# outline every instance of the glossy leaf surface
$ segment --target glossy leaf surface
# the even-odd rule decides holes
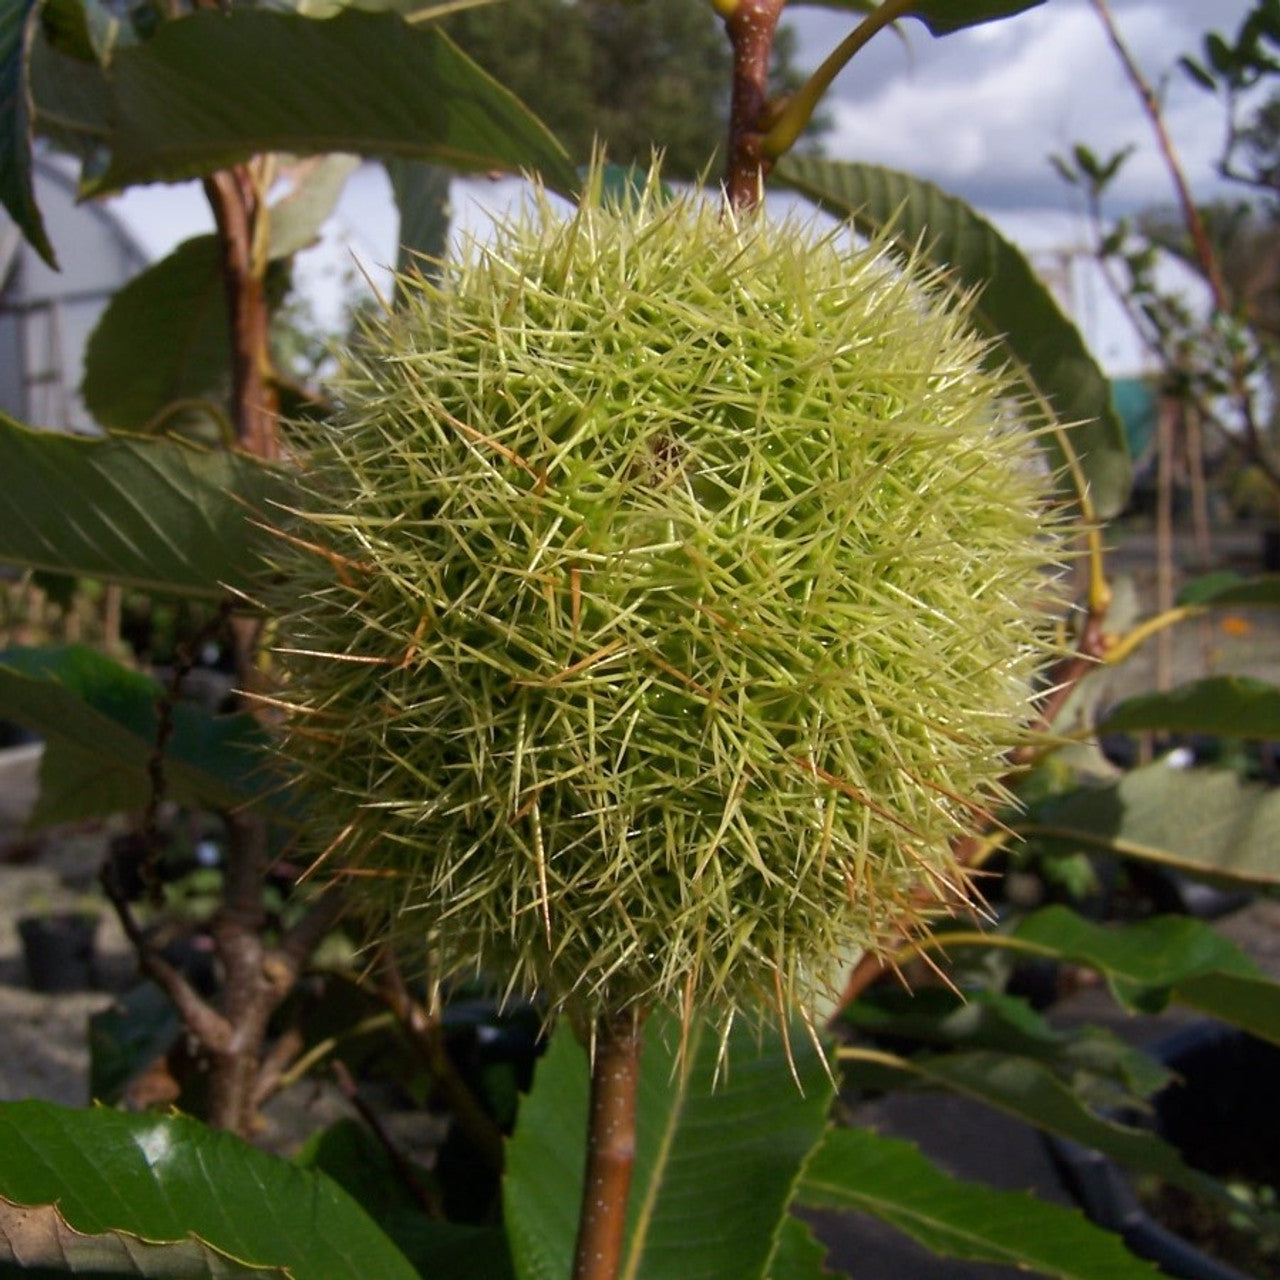
[[[56,1206],[71,1229],[88,1236],[132,1236],[189,1249],[192,1240],[245,1265],[279,1268],[297,1280],[418,1280],[416,1271],[358,1206],[330,1180],[260,1151],[228,1133],[214,1131],[185,1116],[127,1115],[107,1109],[72,1110],[37,1101],[0,1103],[0,1196],[19,1206]],[[146,1275],[195,1274],[160,1270],[141,1272]]]
[[[832,1088],[818,1053],[801,1032],[790,1044],[803,1096],[788,1066],[786,1046],[776,1033],[766,1033],[760,1043],[750,1029],[737,1027],[729,1037],[727,1067],[713,1088],[720,1056],[719,1035],[701,1024],[691,1030],[688,1064],[677,1073],[674,1060],[681,1040],[677,1023],[654,1016],[646,1027],[639,1103],[637,1156],[628,1210],[627,1245],[622,1274],[632,1280],[748,1280],[765,1277],[801,1165],[823,1131]],[[533,1091],[523,1105],[508,1153],[504,1211],[519,1280],[561,1280],[570,1273],[581,1193],[588,1087],[587,1055],[563,1025],[537,1068]]]

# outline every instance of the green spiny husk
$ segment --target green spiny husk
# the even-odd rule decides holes
[[[1047,478],[958,302],[935,278],[796,223],[732,217],[694,197],[665,200],[656,176],[622,205],[600,199],[598,174],[582,207],[566,218],[539,198],[432,282],[403,278],[399,308],[372,321],[341,378],[339,418],[307,440],[309,498],[278,545],[280,701],[291,706],[281,747],[300,767],[324,867],[347,876],[361,901],[428,945],[437,975],[483,971],[591,1014],[654,1000],[717,1013],[813,999],[853,950],[883,950],[921,914],[921,898],[964,885],[950,847],[999,796],[1004,756],[1027,712],[1057,547]]]

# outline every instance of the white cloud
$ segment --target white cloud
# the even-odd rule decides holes
[[[987,207],[1062,206],[1069,198],[1047,163],[1047,155],[1081,141],[1104,156],[1132,142],[1138,145],[1114,191],[1117,200],[1130,205],[1157,203],[1169,199],[1169,177],[1157,153],[1149,125],[1090,4],[1068,0],[1053,0],[1014,18],[934,41],[913,23],[908,26],[908,47],[884,34],[839,78],[826,105],[835,126],[824,142],[829,155],[884,164],[918,173]],[[1248,0],[1222,0],[1208,19],[1197,0],[1138,0],[1115,8],[1124,37],[1144,73],[1166,93],[1168,123],[1193,181],[1208,182],[1222,137],[1222,118],[1213,100],[1176,72],[1164,79],[1181,53],[1196,50],[1206,23],[1230,32],[1248,7]],[[850,24],[827,17],[799,21],[803,57],[817,60]]]

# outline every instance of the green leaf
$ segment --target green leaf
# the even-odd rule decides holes
[[[1231,571],[1218,571],[1193,580],[1184,586],[1178,596],[1178,605],[1231,606],[1280,606],[1280,574],[1264,575],[1246,579]]]
[[[33,107],[28,72],[28,55],[39,19],[39,0],[4,0],[0,5],[0,201],[28,241],[51,267],[57,268],[56,257],[47,236],[34,194],[31,151]]]
[[[161,686],[150,677],[124,667],[88,646],[73,645],[39,649],[11,649],[0,652],[0,718],[11,720],[45,736],[46,749],[41,762],[41,793],[31,820],[34,826],[66,822],[144,809],[151,795],[149,768],[156,747]],[[251,715],[213,716],[192,703],[180,703],[173,708],[171,733],[164,752],[165,793],[172,799],[226,809],[247,803],[269,787],[264,770],[266,738]]]
[[[1223,877],[1246,884],[1269,885],[1280,883],[1280,790],[1244,780],[1232,770],[1207,768],[1179,769],[1161,761],[1129,772],[1114,784],[1082,787],[1034,805],[1025,819],[1013,824],[1021,835],[1043,837],[1078,848],[1100,849],[1198,874]]]
[[[767,1271],[767,1280],[826,1280],[836,1275],[824,1266],[827,1250],[826,1246],[816,1238],[807,1224],[789,1216],[783,1223],[778,1234],[777,1245]]]
[[[108,1231],[91,1235],[78,1232],[69,1226],[56,1205],[32,1206],[16,1205],[0,1195],[0,1264],[8,1275],[8,1264],[16,1266],[24,1273],[39,1268],[39,1274],[88,1274],[95,1277],[111,1274],[160,1278],[164,1280],[211,1280],[215,1278],[276,1276],[288,1280],[288,1273],[280,1268],[259,1268],[230,1258],[197,1239],[155,1243],[128,1232]]]
[[[1083,1027],[1061,1030],[1054,1028],[1023,999],[983,989],[961,992],[938,987],[908,992],[888,987],[874,989],[844,1009],[840,1021],[869,1036],[940,1048],[987,1049],[1034,1058],[1079,1089],[1088,1089],[1091,1097],[1131,1103],[1151,1095],[1167,1081],[1169,1074],[1152,1059],[1103,1028]]]
[[[291,190],[270,208],[270,233],[269,256],[274,260],[286,258],[313,244],[322,226],[332,213],[340,197],[347,180],[359,165],[359,157],[353,155],[333,154],[300,163]]]
[[[979,1051],[890,1059],[888,1055],[872,1053],[866,1066],[859,1060],[864,1051],[849,1049],[841,1051],[841,1060],[852,1081],[865,1087],[886,1088],[912,1080],[959,1093],[1032,1125],[1104,1153],[1138,1172],[1156,1175],[1177,1186],[1221,1200],[1229,1198],[1223,1187],[1214,1179],[1185,1165],[1176,1149],[1153,1132],[1102,1117],[1090,1109],[1073,1088],[1040,1062],[1016,1055]]]
[[[56,1205],[69,1227],[88,1236],[134,1235],[158,1245],[197,1242],[245,1265],[283,1268],[296,1280],[417,1280],[417,1273],[372,1221],[331,1180],[257,1150],[229,1133],[210,1130],[190,1118],[126,1114],[104,1109],[80,1111],[30,1101],[0,1104],[0,1196],[25,1207]],[[163,1269],[143,1274],[181,1274]]]
[[[114,109],[110,163],[94,191],[112,191],[138,182],[173,181],[203,175],[267,150],[302,155],[338,152],[428,160],[462,170],[537,170],[552,187],[568,192],[575,187],[574,173],[561,146],[518,100],[473,63],[434,27],[411,25],[397,14],[345,10],[325,21],[263,9],[236,8],[226,13],[202,11],[165,24],[149,42],[119,51],[113,66]],[[234,87],[227,85],[228,67],[235,67]]]
[[[450,221],[449,189],[449,171],[437,165],[392,159],[385,162],[400,215],[397,271],[423,270],[422,258],[442,259],[446,251]]]
[[[1102,519],[1116,515],[1125,503],[1132,479],[1123,426],[1112,403],[1110,385],[1077,331],[1038,278],[1021,252],[967,204],[923,180],[879,167],[789,154],[778,163],[776,178],[868,235],[889,235],[889,243],[905,256],[921,251],[928,261],[946,267],[958,287],[979,291],[971,315],[978,330],[995,341],[993,360],[1013,365],[1033,400],[1049,402],[1063,427],[1039,436],[1065,497],[1075,497],[1077,489],[1068,465],[1068,443],[1088,487],[1094,511]]]
[[[936,38],[977,25],[1011,16],[1042,4],[1046,0],[919,0],[901,15],[918,18]],[[874,0],[797,0],[801,4],[864,14],[872,12],[880,5]]]
[[[217,600],[224,597],[226,588],[249,589],[261,570],[257,549],[263,538],[253,521],[269,517],[274,502],[287,501],[292,489],[285,473],[246,456],[225,452],[207,452],[179,442],[127,436],[89,438],[27,428],[0,414],[0,562],[85,576],[160,593]]]
[[[862,1129],[838,1129],[831,1131],[807,1164],[798,1195],[799,1203],[810,1208],[858,1210],[888,1223],[940,1255],[1009,1266],[1064,1280],[1126,1280],[1157,1275],[1156,1267],[1131,1256],[1117,1237],[1092,1225],[1078,1212],[1043,1202],[1028,1193],[995,1190],[951,1177],[928,1161],[913,1144]]]
[[[1212,676],[1163,693],[1156,692],[1139,695],[1122,701],[1097,727],[1098,733],[1156,730],[1245,738],[1280,739],[1280,688],[1264,681],[1242,676]]]
[[[177,401],[224,400],[230,379],[230,336],[218,238],[211,233],[184,241],[165,258],[149,266],[115,294],[92,333],[87,346],[82,393],[87,406],[98,423],[110,430],[143,432],[154,425],[164,410]]]
[[[1013,932],[1012,941],[1032,947],[1037,955],[1088,965],[1103,974],[1120,1003],[1133,1011],[1158,1012],[1172,999],[1280,1044],[1280,985],[1260,974],[1255,964],[1241,949],[1205,922],[1186,917],[1159,917],[1118,928],[1092,924],[1064,907],[1053,906],[1026,917]]]
[[[625,1274],[637,1280],[746,1280],[765,1276],[799,1169],[823,1130],[832,1089],[825,1065],[802,1031],[790,1039],[800,1091],[788,1066],[786,1045],[776,1031],[758,1035],[736,1023],[727,1043],[727,1067],[721,1071],[720,1036],[702,1023],[691,1029],[686,1065],[677,1071],[679,1027],[674,1019],[653,1016],[646,1027],[638,1115],[638,1146],[628,1211]],[[586,1053],[563,1025],[538,1066],[532,1093],[524,1103],[510,1144],[504,1190],[505,1216],[519,1280],[560,1280],[570,1274],[581,1194],[589,1080]]]

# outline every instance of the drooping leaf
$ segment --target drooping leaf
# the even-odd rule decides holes
[[[1154,1277],[1157,1269],[1131,1255],[1116,1236],[1091,1225],[1079,1212],[1041,1201],[1028,1193],[996,1190],[954,1178],[930,1163],[913,1144],[863,1129],[831,1130],[809,1161],[798,1192],[799,1203],[810,1208],[858,1210],[890,1224],[938,1254],[1013,1267],[1062,1280],[1124,1280]]]
[[[865,994],[842,1012],[842,1022],[881,1041],[906,1042],[934,1048],[985,1049],[1034,1058],[1094,1097],[1132,1104],[1156,1091],[1168,1080],[1168,1072],[1147,1055],[1133,1048],[1111,1032],[1100,1027],[1055,1028],[1022,998],[982,989],[962,993],[939,987],[907,992],[883,986]]]
[[[1101,849],[1190,872],[1228,878],[1245,884],[1280,884],[1280,790],[1244,780],[1232,770],[1207,768],[1179,769],[1160,761],[1131,771],[1113,784],[1082,787],[1033,805],[1025,820],[1015,824],[1020,833],[1084,849]]]
[[[0,1196],[0,1264],[10,1264],[26,1272],[39,1267],[66,1274],[118,1274],[174,1280],[220,1280],[247,1276],[265,1280],[273,1276],[288,1280],[288,1273],[279,1267],[259,1268],[228,1257],[199,1240],[192,1239],[161,1243],[151,1242],[129,1232],[109,1230],[95,1234],[80,1233],[69,1226],[56,1205],[20,1206]]]
[[[1213,676],[1164,692],[1152,692],[1131,697],[1119,704],[1096,728],[1099,733],[1153,730],[1244,738],[1280,739],[1280,687],[1253,678],[1240,676]]]
[[[677,1073],[675,1062],[681,1034],[675,1020],[653,1016],[646,1028],[638,1116],[638,1145],[628,1215],[625,1274],[640,1280],[747,1280],[764,1277],[801,1164],[822,1132],[832,1091],[823,1062],[802,1032],[792,1037],[791,1048],[802,1095],[788,1066],[786,1047],[777,1032],[757,1038],[751,1029],[735,1027],[729,1039],[727,1068],[713,1087],[720,1055],[719,1035],[701,1024],[691,1030],[688,1060]],[[538,1066],[532,1093],[523,1105],[509,1149],[504,1193],[505,1217],[519,1280],[560,1280],[571,1271],[581,1189],[588,1089],[588,1057],[564,1026]]]
[[[1063,906],[1052,906],[1026,917],[1013,932],[1012,939],[1033,949],[1039,955],[1091,966],[1104,975],[1120,1003],[1136,1011],[1157,1012],[1173,999],[1274,1042],[1280,1043],[1280,984],[1265,978],[1251,959],[1225,936],[1205,922],[1182,916],[1160,917],[1119,927],[1093,924]]]
[[[39,18],[39,0],[4,0],[0,5],[0,201],[28,241],[48,264],[56,269],[57,263],[35,197],[32,173],[32,103],[28,72],[28,54]]]
[[[83,178],[97,173],[105,162],[105,144],[110,135],[112,104],[108,72],[98,61],[78,58],[56,47],[40,26],[32,40],[28,66],[35,132],[53,142],[59,149],[80,157],[84,168]]]
[[[423,258],[440,260],[445,254],[450,223],[449,172],[438,165],[392,159],[385,164],[400,215],[397,272],[423,269]]]
[[[47,743],[41,762],[41,792],[31,820],[35,826],[143,810],[151,794],[150,763],[156,749],[161,686],[150,677],[127,668],[86,645],[11,650],[0,651],[0,716],[41,734]],[[172,729],[163,754],[166,794],[172,799],[221,808],[240,806],[270,788],[264,771],[265,739],[256,721],[249,715],[214,716],[194,704],[182,702],[172,708]]]
[[[904,256],[921,251],[929,262],[946,267],[958,286],[979,291],[971,316],[977,328],[995,341],[993,361],[1013,366],[1034,401],[1048,401],[1063,427],[1039,436],[1065,497],[1074,497],[1077,487],[1068,463],[1074,454],[1097,516],[1113,517],[1124,505],[1132,479],[1123,427],[1112,402],[1110,384],[1072,325],[1021,253],[994,226],[959,199],[918,178],[876,166],[789,154],[778,163],[776,178],[868,235],[885,234]]]
[[[252,1147],[230,1133],[214,1131],[183,1116],[129,1115],[106,1109],[73,1111],[38,1101],[0,1103],[0,1195],[18,1206],[55,1206],[71,1229],[91,1237],[132,1235],[160,1246],[174,1244],[189,1250],[192,1240],[245,1265],[234,1276],[253,1266],[279,1268],[295,1280],[417,1280],[416,1271],[358,1206],[323,1174],[306,1171]],[[202,1274],[166,1270],[163,1265],[145,1275]]]
[[[981,24],[1012,16],[1042,4],[1046,0],[918,0],[901,15],[918,18],[936,38]],[[798,0],[803,5],[868,14],[880,6],[876,0]]]
[[[166,594],[220,600],[228,587],[246,589],[260,570],[257,552],[261,535],[252,522],[270,514],[273,501],[287,501],[291,486],[285,473],[246,456],[225,452],[207,452],[178,442],[130,436],[91,438],[27,428],[0,414],[0,562],[85,576]]]
[[[1230,1198],[1218,1181],[1187,1166],[1176,1149],[1152,1131],[1117,1122],[1094,1112],[1074,1089],[1041,1063],[1015,1054],[975,1051],[892,1059],[889,1055],[845,1049],[839,1055],[851,1081],[864,1087],[897,1087],[914,1082],[959,1093],[1031,1125],[1103,1152],[1136,1172],[1152,1174],[1195,1193],[1222,1200]]]
[[[333,212],[347,180],[359,165],[359,156],[334,154],[314,158],[295,165],[294,184],[288,193],[271,206],[269,223],[270,233],[269,255],[273,260],[286,258],[313,244],[323,224]]]
[[[98,193],[145,181],[175,181],[208,173],[268,150],[304,156],[337,152],[434,161],[460,170],[537,170],[554,189],[573,190],[575,176],[561,147],[517,99],[479,68],[434,27],[411,25],[397,14],[346,9],[324,21],[263,9],[236,8],[225,14],[205,10],[168,23],[147,43],[120,51],[112,67],[113,109],[110,165],[94,187]],[[227,67],[235,67],[234,92],[228,92]]]
[[[228,315],[217,236],[208,233],[185,241],[163,259],[149,266],[114,295],[88,341],[82,390],[85,403],[99,424],[110,430],[142,432],[153,426],[166,408],[178,401],[224,400],[230,377],[230,344]]]

